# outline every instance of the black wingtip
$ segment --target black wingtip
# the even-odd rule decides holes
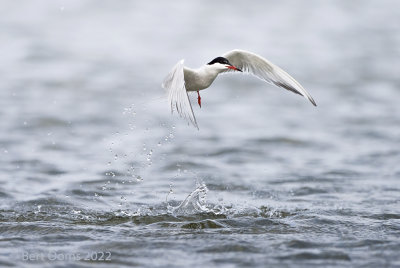
[[[309,98],[308,97],[309,101],[313,104],[313,106],[317,107],[317,105],[315,101],[313,100],[315,99]]]

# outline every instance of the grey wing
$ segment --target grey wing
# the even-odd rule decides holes
[[[252,74],[261,79],[267,82],[286,89],[295,93],[303,96],[311,102],[315,106],[317,105],[309,93],[292,77],[287,73],[277,66],[260,56],[253,53],[241,50],[233,50],[226,53],[222,56],[227,58],[231,64],[242,70],[243,72],[247,72]]]
[[[175,65],[171,71],[163,81],[162,86],[167,92],[168,98],[171,108],[172,113],[175,109],[180,116],[184,118],[190,122],[199,130],[193,111],[186,89],[185,85],[184,74],[184,60],[181,60]]]

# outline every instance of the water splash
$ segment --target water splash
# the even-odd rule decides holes
[[[197,183],[196,189],[188,195],[184,201],[179,205],[176,207],[170,206],[168,203],[168,212],[174,214],[174,215],[179,214],[189,214],[204,213],[213,212],[212,209],[208,208],[206,200],[208,189],[204,182],[200,182],[202,183]]]

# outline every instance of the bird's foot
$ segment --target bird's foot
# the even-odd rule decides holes
[[[199,92],[200,91],[197,91],[198,95],[198,103],[201,109],[201,98]]]

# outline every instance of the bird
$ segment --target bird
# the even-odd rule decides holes
[[[249,73],[266,82],[293,92],[302,96],[309,100],[316,107],[316,103],[309,93],[292,77],[286,72],[276,65],[261,56],[254,53],[239,49],[235,49],[220,56],[213,59],[213,60],[197,69],[194,69],[184,66],[184,59],[180,60],[172,69],[163,81],[162,86],[167,93],[168,99],[172,114],[175,109],[178,114],[192,124],[199,130],[199,127],[187,92],[197,92],[197,98],[198,104],[201,109],[201,99],[199,91],[206,89],[211,85],[218,75],[226,72]]]

